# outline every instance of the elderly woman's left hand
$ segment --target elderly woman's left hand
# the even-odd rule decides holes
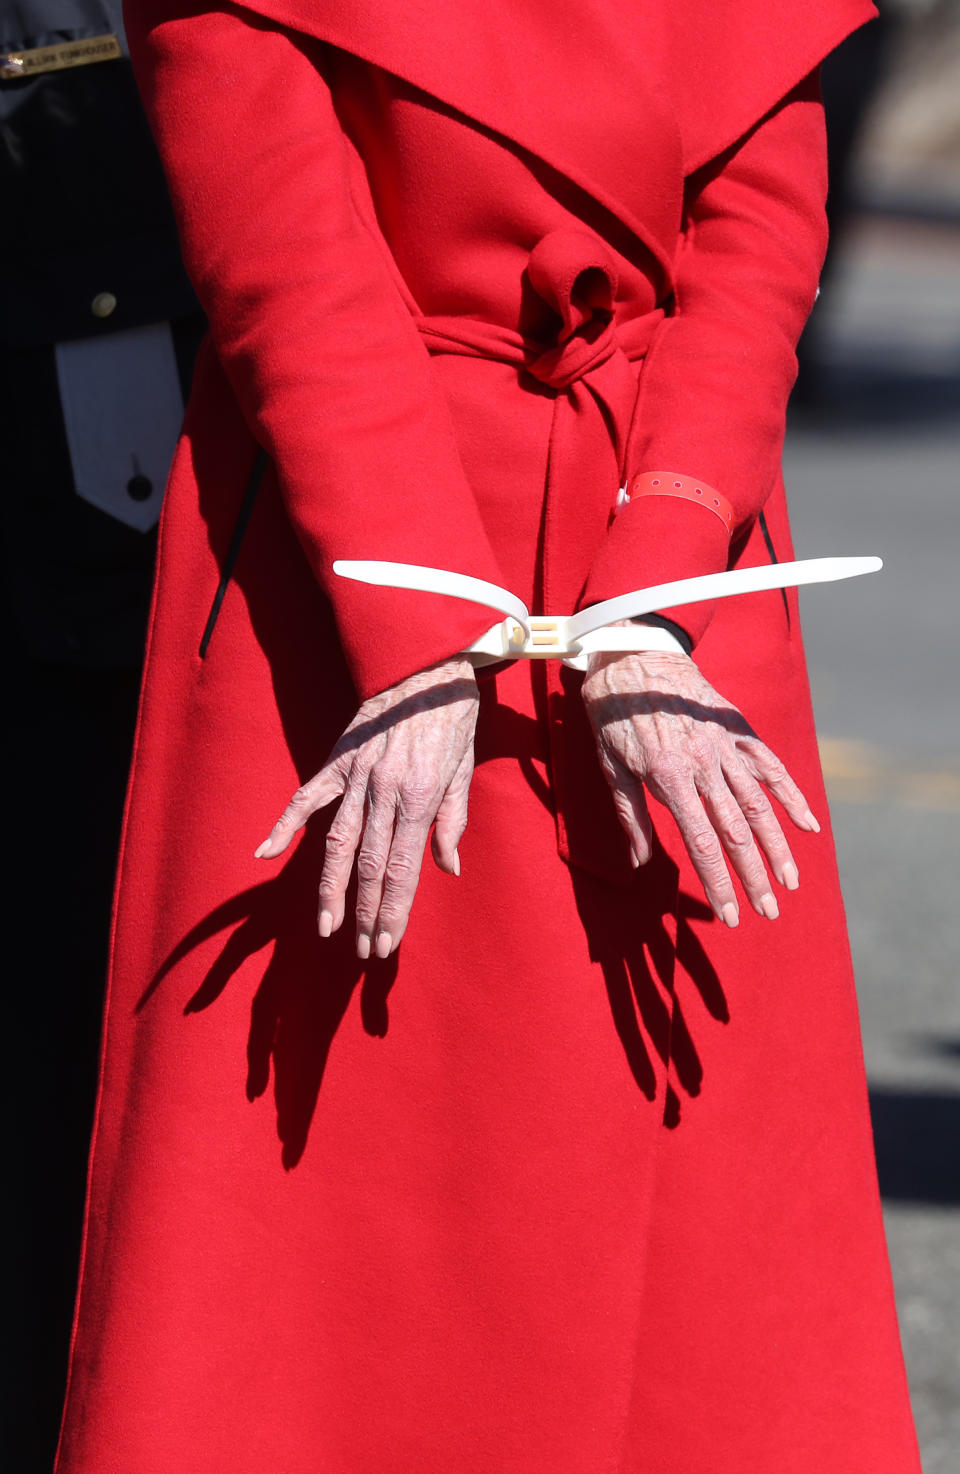
[[[776,879],[790,891],[798,886],[798,870],[777,817],[762,784],[774,794],[798,828],[816,832],[820,827],[783,763],[762,742],[739,711],[712,688],[692,660],[683,655],[658,652],[593,655],[581,692],[595,733],[600,760],[637,866],[652,854],[652,831],[643,786],[671,811],[715,914],[729,926],[737,926],[740,912],[724,853],[728,856],[756,912],[773,920],[779,913],[761,850]]]
[[[357,873],[356,938],[358,956],[365,961],[373,952],[383,959],[396,950],[404,934],[418,884],[424,851],[432,830],[432,856],[441,870],[459,875],[458,845],[466,826],[479,696],[472,663],[460,654],[417,673],[364,701],[321,770],[297,791],[255,857],[278,858],[311,815],[339,798],[341,804],[327,834],[325,860],[320,880],[318,929],[322,938],[332,935],[344,922],[347,887],[355,864]]]

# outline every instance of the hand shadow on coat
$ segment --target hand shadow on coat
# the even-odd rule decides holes
[[[185,1015],[195,1014],[215,1004],[249,958],[270,946],[272,950],[252,1000],[247,1051],[246,1096],[252,1103],[267,1093],[271,1071],[282,1165],[288,1170],[296,1166],[304,1153],[333,1041],[358,985],[362,1026],[370,1036],[385,1037],[388,1026],[387,1000],[397,974],[397,958],[365,964],[356,957],[349,900],[346,925],[331,938],[320,940],[316,924],[318,881],[322,864],[326,824],[321,820],[307,830],[281,870],[266,881],[245,890],[213,910],[183,937],[151,980],[138,1005],[139,1012],[176,966],[199,946],[229,928],[229,934],[203,980],[182,1007]]]
[[[666,1077],[662,1122],[670,1130],[680,1125],[682,1100],[698,1097],[704,1084],[704,1068],[686,1012],[690,1006],[722,1024],[730,1023],[729,1006],[718,975],[691,923],[716,920],[707,904],[678,890],[678,870],[659,844],[652,858],[636,875],[636,892],[621,890],[613,897],[608,887],[578,866],[571,867],[576,902],[588,941],[591,959],[601,967],[614,1027],[636,1085],[647,1100],[654,1103],[658,1095],[658,1072],[653,1061],[660,1060],[660,1078]],[[682,1002],[681,990],[691,1003]]]
[[[651,860],[634,872],[624,867],[620,883],[599,880],[590,868],[570,864],[575,896],[593,960],[601,966],[614,1026],[638,1089],[651,1102],[657,1098],[657,1059],[666,1081],[662,1121],[671,1130],[680,1124],[682,1100],[699,1096],[705,1074],[685,1005],[725,1025],[730,1019],[729,1007],[718,975],[692,923],[718,924],[708,903],[681,890],[679,868],[656,836]],[[553,712],[561,721],[578,767],[577,801],[566,817],[570,855],[593,855],[595,861],[626,848],[609,789],[596,758],[594,741],[582,703],[579,683],[564,671],[561,690],[553,695]],[[670,693],[652,693],[636,697],[637,710],[645,712],[648,699],[657,702],[660,709],[717,722],[738,733],[751,730],[737,710],[707,708]],[[594,704],[593,721],[619,720],[632,706],[629,696]],[[656,825],[669,827],[674,822],[665,809],[651,804]]]
[[[140,1013],[176,967],[198,948],[223,932],[230,932],[202,981],[182,1007],[185,1015],[196,1014],[215,1004],[249,959],[269,947],[270,956],[252,1001],[247,1052],[246,1096],[251,1103],[267,1093],[272,1062],[277,1126],[283,1167],[290,1170],[299,1163],[307,1144],[331,1047],[358,984],[361,1021],[367,1035],[384,1038],[389,1026],[388,997],[398,974],[399,954],[363,963],[356,957],[353,919],[356,895],[355,874],[347,891],[344,926],[330,938],[320,939],[317,928],[318,888],[324,860],[326,835],[337,809],[336,804],[313,815],[272,877],[223,902],[186,933],[162,963],[139,1000],[137,1009]],[[499,708],[503,752],[511,748],[510,736],[535,725],[505,708]],[[521,763],[540,801],[549,804],[548,788],[527,757]],[[443,691],[443,700],[457,699],[457,683]],[[496,699],[492,685],[483,692],[486,703]],[[356,742],[363,740],[365,730],[361,725],[352,735]],[[304,777],[316,758],[305,763]]]

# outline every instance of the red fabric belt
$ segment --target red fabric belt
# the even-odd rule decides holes
[[[530,253],[527,270],[530,284],[561,321],[552,343],[529,339],[507,327],[457,315],[421,315],[414,320],[430,352],[479,357],[514,365],[557,392],[569,391],[565,399],[574,409],[584,387],[608,417],[606,435],[614,434],[621,477],[625,476],[627,444],[637,391],[636,377],[628,365],[644,358],[664,314],[662,308],[618,322],[615,317],[618,272],[614,258],[605,244],[587,231],[563,228],[545,235]]]

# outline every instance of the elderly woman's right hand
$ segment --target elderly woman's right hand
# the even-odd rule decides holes
[[[637,866],[652,855],[652,828],[643,789],[670,810],[714,913],[730,927],[738,925],[739,906],[724,856],[730,861],[755,911],[772,920],[778,916],[778,907],[766,867],[787,890],[797,889],[798,869],[765,788],[777,798],[797,829],[816,832],[820,828],[804,797],[779,758],[761,741],[740,712],[709,685],[693,661],[684,655],[653,652],[592,655],[581,693],[595,734],[600,761]]]
[[[320,889],[319,932],[325,938],[340,928],[344,918],[346,892],[355,860],[357,869],[356,937],[358,957],[387,957],[401,942],[415,894],[427,839],[433,826],[432,853],[440,869],[459,875],[458,843],[466,827],[469,788],[473,771],[473,742],[478,710],[478,691],[471,661],[458,656],[421,671],[365,701],[319,772],[296,792],[266,840],[256,851],[257,859],[280,856],[310,816],[340,796],[341,804],[328,833]]]

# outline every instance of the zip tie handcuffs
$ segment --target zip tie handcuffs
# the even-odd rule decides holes
[[[613,622],[688,604],[743,594],[841,580],[881,570],[883,563],[876,555],[820,558],[743,568],[693,577],[637,590],[597,603],[573,615],[532,616],[519,597],[492,582],[442,569],[403,563],[372,560],[338,560],[333,563],[334,574],[365,583],[440,594],[487,606],[505,616],[463,651],[479,666],[504,660],[560,658],[576,669],[585,669],[589,654],[648,649],[642,628],[612,627]]]

